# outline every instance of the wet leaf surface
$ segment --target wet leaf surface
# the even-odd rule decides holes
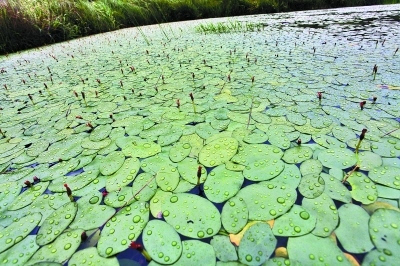
[[[204,21],[183,22],[128,29],[0,57],[0,242],[0,264],[68,263],[72,265],[97,264],[118,265],[127,260],[133,264],[147,264],[141,253],[128,248],[133,240],[143,244],[153,259],[150,265],[173,263],[177,265],[278,265],[348,264],[357,260],[364,265],[391,263],[398,260],[398,245],[400,149],[399,127],[400,81],[399,53],[395,53],[399,40],[398,6],[387,5],[346,9],[298,12],[235,18],[242,23],[262,25],[251,29],[216,34],[194,30]],[[84,229],[90,238],[82,243],[81,236]],[[212,22],[230,23],[227,18],[218,18]],[[173,253],[171,240],[181,252]],[[336,232],[337,242],[332,240]]]

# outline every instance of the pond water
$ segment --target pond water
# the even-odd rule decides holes
[[[389,5],[299,12],[182,22],[127,29],[89,37],[0,57],[0,170],[0,261],[2,265],[29,265],[44,261],[70,265],[148,265],[137,244],[143,245],[152,260],[149,265],[352,265],[393,265],[400,260],[400,107],[400,5]],[[84,231],[89,239],[80,238]]]

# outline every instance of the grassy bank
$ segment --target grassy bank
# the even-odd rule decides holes
[[[174,21],[204,18],[288,11],[348,6],[394,3],[399,3],[399,0],[268,0],[90,0],[0,0],[0,54],[8,53],[89,35],[128,27]]]

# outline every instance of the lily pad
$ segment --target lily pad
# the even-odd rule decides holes
[[[159,188],[160,188],[165,191],[173,191],[177,186],[179,182],[179,173],[177,169],[175,167],[171,166],[166,166],[156,173],[156,182]]]
[[[157,186],[155,178],[152,174],[148,173],[141,173],[136,177],[134,182],[132,185],[133,196],[134,196],[136,200],[147,201],[148,201],[153,197],[156,192],[157,188]]]
[[[339,211],[340,223],[335,232],[338,239],[345,250],[349,252],[358,254],[361,253],[365,253],[373,249],[374,246],[370,239],[368,231],[368,224],[370,217],[366,211],[360,207],[356,205],[352,204],[345,204],[340,207],[338,211]],[[357,216],[357,219],[352,218]]]
[[[178,234],[172,226],[163,221],[155,220],[150,220],[147,224],[143,231],[143,242],[146,249],[148,250],[149,254],[156,262],[164,264],[173,264],[178,260],[182,253],[182,243]]]
[[[321,194],[319,197],[311,199],[305,197],[302,202],[302,206],[311,214],[318,218],[317,220],[315,228],[311,233],[317,236],[324,237],[329,236],[336,228],[339,222],[338,212],[335,205],[333,201],[330,197],[325,194]]]
[[[256,161],[248,164],[245,168],[243,172],[244,177],[249,180],[254,181],[264,181],[272,179],[280,174],[284,169],[285,165],[283,161],[278,159],[272,160],[266,159],[264,160]]]
[[[213,141],[202,148],[199,154],[199,162],[207,167],[212,167],[220,165],[228,161],[236,154],[238,147],[238,141],[233,138],[220,138]]]
[[[378,155],[369,151],[359,152],[359,163],[360,169],[366,171],[370,171],[375,168],[381,166],[383,162],[382,163],[382,158]]]
[[[109,257],[127,249],[132,241],[135,241],[139,236],[147,223],[149,219],[149,208],[148,203],[139,201],[123,208],[108,221],[101,232],[100,238],[98,242],[97,249],[100,256],[105,257]]]
[[[325,173],[321,173],[320,175],[324,180],[325,184],[325,188],[324,193],[326,193],[330,198],[346,203],[351,203],[352,199],[352,197],[350,191],[336,178],[332,176]]]
[[[215,251],[211,245],[197,240],[187,240],[182,242],[183,250],[180,259],[173,265],[179,265],[183,266],[188,265],[215,265],[216,261]]]
[[[153,142],[145,141],[138,141],[130,144],[123,148],[122,151],[124,155],[130,157],[147,158],[157,154],[161,152],[161,147],[160,145]]]
[[[222,209],[221,216],[222,224],[225,230],[230,233],[235,234],[241,231],[248,221],[249,212],[245,203],[242,198],[234,197],[225,203]]]
[[[313,153],[311,148],[303,146],[299,146],[297,147],[293,147],[285,151],[282,160],[290,164],[295,164],[300,163],[311,158]]]
[[[79,204],[78,200],[78,205],[79,207],[74,221],[70,224],[70,228],[74,229],[81,228],[79,229],[89,230],[97,228],[101,226],[106,222],[108,218],[114,215],[115,209],[111,207],[105,205],[87,204]]]
[[[348,178],[347,180],[350,184],[352,188],[351,192],[352,198],[364,204],[370,204],[376,201],[378,195],[376,187],[374,184],[367,176],[360,172],[353,172]]]
[[[111,125],[107,124],[103,125],[100,125],[95,128],[91,133],[89,137],[90,140],[94,142],[102,141],[103,140],[107,138],[110,134],[112,129]]]
[[[324,238],[316,236],[312,234],[308,234],[303,236],[297,237],[291,237],[289,238],[287,247],[289,256],[292,259],[299,262],[302,265],[312,265],[316,264],[325,263],[328,265],[351,265],[347,259],[345,255],[333,241],[329,238]]]
[[[228,236],[227,236],[218,235],[214,236],[210,242],[215,251],[215,254],[218,259],[225,262],[228,261],[234,261],[238,260],[238,256],[235,248],[231,242]]]
[[[392,188],[399,189],[400,189],[400,168],[391,166],[382,166],[375,168],[369,172],[369,178],[375,182]]]
[[[392,265],[396,265],[398,262],[399,258],[396,254],[392,254],[389,250],[381,251],[377,250],[379,249],[375,249],[371,251],[364,257],[362,264],[364,266],[370,266],[374,265],[379,266]]]
[[[40,246],[36,244],[35,237],[37,236],[33,235],[28,235],[28,236],[10,248],[6,251],[1,253],[0,256],[0,262],[4,265],[25,265],[26,263],[39,248]]]
[[[114,191],[108,193],[104,199],[104,203],[109,206],[112,207],[117,208],[125,206],[125,205],[133,203],[135,200],[133,194],[132,188],[130,187],[123,187],[122,189]]]
[[[372,143],[372,151],[377,154],[383,157],[395,158],[400,156],[400,140],[395,138],[391,138],[385,137],[380,140],[380,142],[376,142]]]
[[[206,181],[204,183],[204,192],[208,199],[213,202],[220,203],[225,201],[234,196],[240,189],[244,181],[244,178],[241,172],[238,172],[227,170],[224,165],[219,165],[211,171],[207,177]]]
[[[27,189],[22,193],[9,205],[8,210],[17,210],[29,205],[46,190],[49,185],[49,182],[41,182],[37,184],[32,186]]]
[[[277,147],[272,145],[257,144],[254,144],[250,145],[242,145],[238,150],[238,154],[237,154],[232,158],[232,162],[233,162],[244,165],[248,165],[253,162],[263,160],[267,158],[271,160],[276,159],[280,159],[283,155],[283,154],[282,150]]]
[[[101,265],[118,266],[119,264],[118,260],[116,257],[104,258],[99,255],[98,255],[97,251],[95,247],[90,247],[79,251],[75,253],[74,254],[68,262],[68,265],[72,266],[87,265]]]
[[[204,183],[207,177],[207,172],[205,168],[194,159],[190,158],[186,158],[177,164],[179,173],[183,179],[193,184],[197,185],[198,181],[197,173],[198,171],[198,167],[201,166],[202,168],[201,170],[200,183]]]
[[[322,171],[323,167],[320,161],[314,159],[310,159],[305,161],[300,165],[300,171],[303,176],[310,174],[320,174]]]
[[[309,174],[304,176],[303,176],[301,180],[298,188],[300,193],[306,198],[315,198],[319,196],[324,192],[325,188],[325,182],[323,178],[318,174]]]
[[[277,243],[277,241],[272,232],[270,226],[266,223],[259,222],[253,225],[246,231],[240,244],[238,248],[238,254],[240,262],[246,265],[259,265],[266,261],[270,257],[274,251]]]
[[[45,261],[46,262],[55,262],[63,264],[71,257],[78,248],[81,243],[81,235],[84,231],[81,229],[77,229],[62,233],[55,241],[47,245],[40,248],[32,257],[28,262],[28,266],[29,265]],[[56,252],[60,250],[62,252]]]
[[[1,244],[0,249],[0,253],[8,249],[18,243],[26,237],[39,223],[43,216],[39,213],[34,213],[23,217],[19,219],[10,225],[0,231],[0,242]]]
[[[175,162],[179,162],[186,158],[189,154],[190,154],[192,146],[188,143],[177,142],[170,150],[169,155],[171,161]]]
[[[78,207],[76,202],[68,202],[55,211],[44,221],[37,234],[36,240],[37,244],[42,246],[47,244],[51,242],[55,239],[71,224],[75,217]]]
[[[377,209],[371,216],[369,222],[369,231],[371,239],[376,248],[380,251],[382,251],[386,254],[399,254],[400,249],[398,244],[400,237],[400,229],[398,225],[400,218],[400,212],[388,209]]]
[[[102,163],[99,168],[101,174],[107,176],[112,174],[118,171],[123,164],[125,160],[125,157],[123,153],[119,151],[114,151],[109,154],[103,159]]]
[[[252,220],[264,221],[274,219],[286,213],[292,206],[296,202],[297,194],[294,188],[288,187],[282,184],[276,184],[269,181],[265,181],[258,184],[253,184],[241,189],[237,195],[238,198],[243,198],[244,202],[245,202],[249,212],[249,219]]]
[[[117,172],[107,177],[107,181],[106,186],[107,191],[115,191],[120,189],[126,186],[135,179],[136,176],[139,171],[140,167],[140,162],[137,158],[131,157],[133,158],[127,158]]]
[[[321,162],[323,166],[330,168],[346,169],[354,165],[357,161],[356,155],[352,152],[350,150],[344,149],[329,149],[323,151],[319,153],[318,158]]]
[[[219,211],[215,206],[205,199],[192,194],[182,193],[178,193],[172,195],[162,203],[163,215],[167,223],[171,224],[177,232],[185,236],[197,239],[211,237],[217,234],[221,226],[221,219]]]

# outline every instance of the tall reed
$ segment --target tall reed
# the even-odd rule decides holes
[[[400,0],[345,0],[341,1],[319,0],[314,1],[308,0],[45,0],[0,0],[0,54],[8,53],[52,43],[68,40],[79,37],[128,27],[152,24],[159,24],[166,37],[169,33],[160,23],[165,22],[204,18],[230,16],[272,12],[334,7],[342,6],[363,5],[390,3],[400,3]]]

